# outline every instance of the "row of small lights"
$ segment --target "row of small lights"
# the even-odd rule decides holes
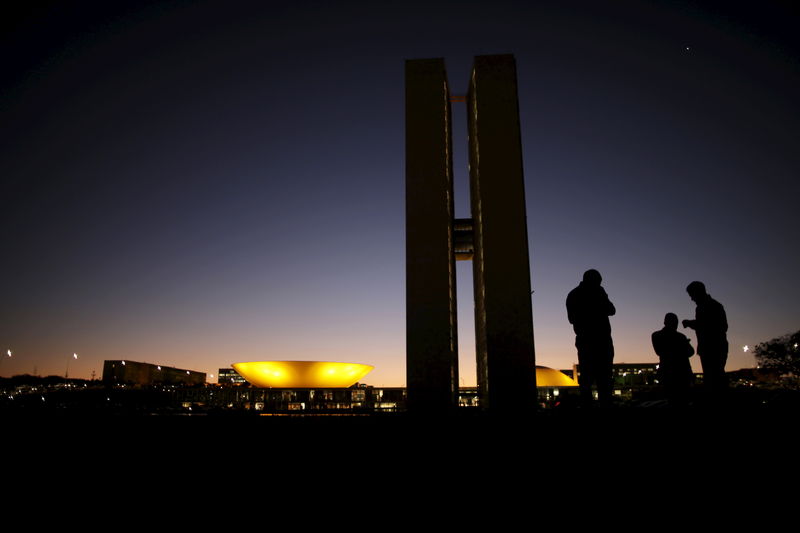
[[[11,358],[12,356],[12,352],[9,348],[7,351],[7,358]],[[76,360],[78,359],[78,357],[77,353],[73,353],[73,354],[72,358]],[[125,360],[120,361],[124,367],[126,364]],[[160,372],[161,370],[161,366],[157,364],[157,368]],[[188,375],[191,373],[187,369],[186,374]],[[210,377],[212,378],[215,376],[212,374],[210,374]]]
[[[7,358],[11,358],[12,356],[12,352],[9,348],[7,351]],[[78,357],[77,353],[73,353],[72,358],[74,359],[78,359]]]
[[[124,366],[126,366],[126,364],[125,360],[122,360],[121,363]],[[157,370],[161,371],[161,365],[157,365]],[[187,370],[185,374],[190,375],[190,371]],[[209,375],[212,379],[214,376],[213,374],[209,374]]]

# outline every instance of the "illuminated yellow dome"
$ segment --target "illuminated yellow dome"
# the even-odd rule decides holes
[[[258,387],[267,388],[345,388],[353,385],[373,370],[373,366],[355,363],[306,361],[261,361],[259,362],[243,362],[231,364],[233,368],[250,383]]]
[[[577,382],[560,371],[541,366],[536,366],[536,378],[537,386],[542,387],[573,387],[578,386]]]

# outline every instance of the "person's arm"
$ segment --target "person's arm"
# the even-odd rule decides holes
[[[661,353],[660,344],[658,340],[658,332],[655,332],[651,334],[651,342],[654,350],[656,354],[660,357],[661,357]]]
[[[575,325],[576,318],[574,310],[573,293],[571,292],[567,295],[566,304],[568,319],[569,323]]]
[[[615,307],[608,297],[608,296],[604,289],[600,289],[603,291],[603,295],[606,299],[607,307],[606,311],[608,316],[614,316],[616,311]]]
[[[698,318],[699,312],[699,307],[696,307],[695,314],[695,320],[685,319],[682,322],[683,327],[686,328],[697,329],[697,325],[699,317]]]
[[[684,347],[687,359],[688,358],[692,356],[693,356],[695,352],[690,340],[688,338],[684,336]]]

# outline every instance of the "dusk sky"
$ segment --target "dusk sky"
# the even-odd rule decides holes
[[[268,1],[30,2],[24,12],[3,14],[0,101],[0,345],[3,355],[0,376],[28,373],[100,377],[104,359],[130,359],[214,373],[234,362],[268,360],[350,361],[375,365],[365,383],[386,386],[405,385],[404,60],[444,57],[453,94],[465,94],[474,55],[514,53],[518,72],[537,364],[563,369],[576,363],[574,335],[566,317],[565,297],[589,267],[598,269],[617,314],[611,319],[617,362],[656,362],[650,339],[668,311],[692,319],[695,309],[684,288],[699,279],[726,309],[730,326],[728,370],[754,366],[753,356],[742,348],[800,329],[800,211],[800,58],[796,32],[800,17],[782,3],[598,1],[495,2],[272,2]],[[471,263],[458,263],[461,385],[475,385]],[[469,217],[465,104],[453,103],[457,217]]]

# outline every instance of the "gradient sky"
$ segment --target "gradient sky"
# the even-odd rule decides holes
[[[0,347],[14,354],[0,363],[0,376],[33,373],[100,377],[104,359],[131,359],[215,373],[234,362],[279,359],[356,361],[376,366],[365,382],[385,386],[405,385],[404,204],[404,59],[444,57],[453,93],[465,93],[473,55],[513,53],[517,61],[528,216],[537,364],[567,369],[577,360],[563,301],[587,268],[597,268],[618,311],[612,322],[617,362],[656,362],[649,339],[669,311],[690,319],[695,313],[684,287],[699,279],[728,310],[731,351],[728,369],[754,366],[753,356],[741,349],[800,328],[800,253],[797,240],[800,157],[800,68],[796,12],[775,3],[706,2],[702,8],[687,2],[496,2],[31,2],[25,11],[3,15],[0,100]],[[459,263],[459,326],[462,385],[475,384],[470,263]],[[468,217],[465,109],[454,103],[457,217]]]

